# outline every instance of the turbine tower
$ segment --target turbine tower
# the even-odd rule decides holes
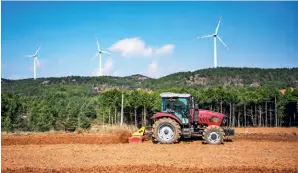
[[[214,41],[214,67],[217,68],[217,53],[216,42],[216,38],[218,38],[218,39],[223,45],[223,46],[227,48],[228,51],[228,47],[227,46],[223,41],[218,35],[218,31],[220,24],[220,23],[222,19],[222,17],[220,17],[220,19],[218,23],[214,34],[207,35],[199,37],[197,38],[204,38],[213,37]]]
[[[100,47],[100,45],[99,45],[97,37],[96,38],[97,48],[97,52],[95,56],[98,56],[99,58],[99,76],[102,76],[102,56],[103,52],[105,54],[111,54],[109,52],[101,50]]]
[[[39,65],[40,65],[39,60],[38,62],[37,54],[39,51],[41,47],[42,46],[40,46],[35,53],[36,54],[31,55],[27,55],[26,57],[33,58],[34,66],[34,80],[36,80],[36,64]]]

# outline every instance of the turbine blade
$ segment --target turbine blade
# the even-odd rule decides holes
[[[34,57],[34,55],[26,55],[25,57],[32,58],[30,57]]]
[[[228,49],[228,47],[222,40],[218,35],[217,37],[222,44]]]
[[[216,36],[217,35],[220,24],[221,20],[222,20],[222,16],[221,16],[215,31]]]
[[[100,45],[99,45],[97,37],[96,38],[97,48],[99,52],[100,50]]]
[[[96,52],[92,58],[93,61],[99,54],[99,52],[97,52],[97,54]]]
[[[41,47],[40,45],[39,47],[35,53],[34,56],[36,56],[39,51]]]
[[[40,66],[40,64],[37,58],[38,57],[35,57],[35,61],[36,61],[38,66]]]
[[[100,51],[103,53],[108,54],[112,54],[106,51]]]
[[[214,35],[212,34],[208,35],[207,35],[199,37],[197,38],[205,38],[212,37]]]

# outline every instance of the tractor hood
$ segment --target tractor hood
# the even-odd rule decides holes
[[[221,113],[216,112],[208,110],[200,109],[199,112],[199,122],[208,124],[209,125],[221,125],[224,119],[225,115]]]
[[[214,116],[219,117],[217,118],[223,119],[225,115],[224,114],[212,111],[208,110],[200,109],[199,110],[200,115],[201,113],[205,115],[212,116],[210,117]]]

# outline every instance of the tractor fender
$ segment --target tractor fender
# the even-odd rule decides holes
[[[180,120],[175,116],[169,113],[158,112],[158,114],[157,112],[154,116],[153,115],[151,119],[158,119],[164,117],[166,117],[171,118],[175,120],[181,125],[182,124],[181,120]]]

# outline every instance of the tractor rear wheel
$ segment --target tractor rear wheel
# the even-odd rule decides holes
[[[203,139],[204,139],[206,143],[210,144],[214,144],[214,145],[223,143],[224,137],[225,136],[224,133],[223,129],[221,127],[213,125],[211,125],[204,129],[203,135]]]
[[[152,138],[154,143],[156,143],[158,142],[162,144],[168,144],[177,143],[179,140],[181,136],[181,129],[179,124],[174,120],[170,118],[160,118],[162,119],[158,119],[153,125],[153,131]]]

